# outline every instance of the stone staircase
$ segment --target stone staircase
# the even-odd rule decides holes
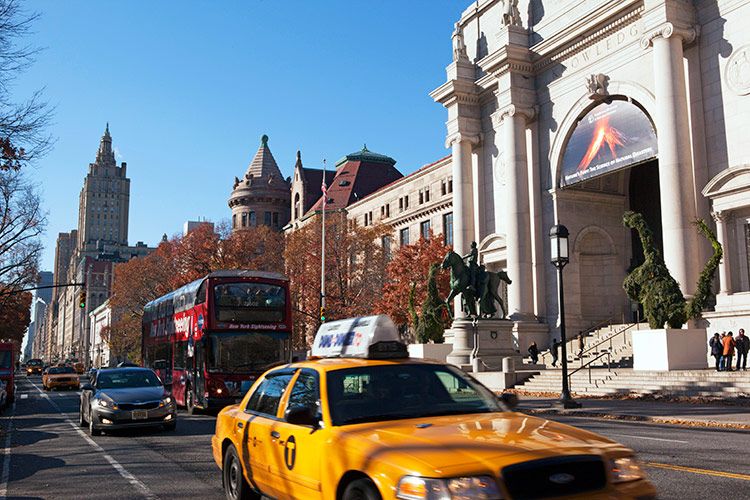
[[[651,371],[636,371],[631,368],[617,368],[610,370],[606,368],[594,368],[589,372],[587,367],[572,375],[570,383],[571,392],[581,395],[599,396],[614,395],[664,395],[678,397],[727,397],[750,396],[750,372],[717,372],[713,370]],[[561,369],[548,368],[515,387],[518,391],[541,393],[559,393],[561,386]]]

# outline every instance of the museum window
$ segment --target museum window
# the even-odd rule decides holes
[[[255,211],[250,211],[249,214],[249,220],[248,222],[249,226],[256,226],[256,224],[257,224]]]
[[[403,198],[399,198],[399,210],[401,213],[404,209],[403,204]]]
[[[419,205],[424,203],[424,197],[423,192],[421,189],[418,194]]]
[[[247,213],[242,213],[242,217],[241,215],[242,220],[241,223],[242,227],[246,227],[247,225]]]
[[[390,217],[390,205],[389,203],[385,205],[385,217]]]
[[[400,238],[400,246],[405,246],[409,244],[409,229],[408,227],[400,230],[399,234]]]
[[[422,238],[426,240],[429,240],[430,236],[430,226],[431,228],[430,220],[427,220],[420,223],[420,233]]]
[[[443,215],[443,230],[444,244],[447,246],[453,246],[453,213],[448,213]]]
[[[273,225],[274,227],[278,227],[279,225],[279,213],[277,212],[273,212]]]
[[[381,237],[381,244],[383,251],[386,260],[390,260],[392,255],[391,254],[391,237],[388,235]]]
[[[445,196],[446,194],[446,184],[445,180],[442,180],[441,183],[441,196]]]
[[[265,212],[264,213],[264,225],[268,226],[269,228],[272,224],[272,216],[271,212],[267,211]]]
[[[429,202],[430,200],[430,192],[429,187],[425,189],[424,194],[425,202]]]
[[[234,230],[237,226],[237,219],[236,214],[233,214],[232,219],[232,227]]]
[[[448,179],[448,193],[452,193],[453,191],[453,184],[452,177]]]

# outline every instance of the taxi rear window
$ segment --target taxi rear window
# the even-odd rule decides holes
[[[455,369],[442,365],[420,364],[396,364],[359,367],[332,371],[327,374],[328,404],[334,426],[365,422],[457,414],[469,414],[502,411],[493,393]]]

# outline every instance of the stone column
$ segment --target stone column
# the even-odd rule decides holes
[[[472,147],[478,143],[478,137],[465,134],[458,133],[451,136],[447,141],[452,149],[453,208],[453,251],[462,256],[469,252],[471,242],[475,235],[474,226],[473,185],[474,180],[472,176]],[[464,316],[460,303],[460,297],[457,297],[454,303],[454,317],[459,318]]]
[[[508,288],[508,307],[509,317],[514,320],[532,319],[534,315],[532,253],[530,226],[531,226],[526,135],[526,122],[533,117],[533,110],[510,105],[501,111],[503,127],[503,149],[506,171],[506,234],[507,272],[512,281]]]
[[[693,294],[700,270],[701,244],[696,230],[692,223],[697,217],[693,172],[687,90],[685,81],[683,53],[683,43],[693,41],[697,35],[694,29],[678,29],[674,24],[666,22],[645,36],[641,42],[644,48],[653,45],[653,56],[656,102],[655,120],[658,145],[658,160],[664,255],[665,261],[672,275],[680,285],[682,293],[689,296]]]
[[[726,226],[728,217],[726,211],[716,211],[711,214],[716,223],[717,233],[717,239],[722,246],[723,252],[723,256],[719,266],[720,292],[722,294],[726,294],[731,293],[732,290],[731,277],[729,273],[730,264],[728,261],[729,257]]]

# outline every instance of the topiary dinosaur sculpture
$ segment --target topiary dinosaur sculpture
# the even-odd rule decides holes
[[[713,254],[706,264],[698,280],[696,294],[690,301],[686,301],[676,281],[670,274],[661,254],[655,244],[653,234],[642,215],[628,210],[623,217],[623,224],[638,232],[644,252],[645,262],[630,273],[624,281],[623,286],[628,296],[633,300],[641,303],[651,328],[656,329],[664,328],[665,323],[669,328],[680,328],[689,319],[697,318],[705,307],[711,295],[711,284],[716,270],[723,254],[721,245],[703,220],[698,218],[694,223],[701,234],[708,239],[713,248]]]
[[[416,283],[412,283],[408,303],[409,313],[415,326],[416,337],[419,343],[427,343],[431,341],[435,343],[443,343],[445,327],[442,318],[442,314],[443,310],[449,313],[447,306],[439,295],[436,275],[439,268],[439,264],[432,264],[429,269],[427,281],[427,294],[423,302],[422,307],[421,315],[417,315],[414,303],[414,299]]]

